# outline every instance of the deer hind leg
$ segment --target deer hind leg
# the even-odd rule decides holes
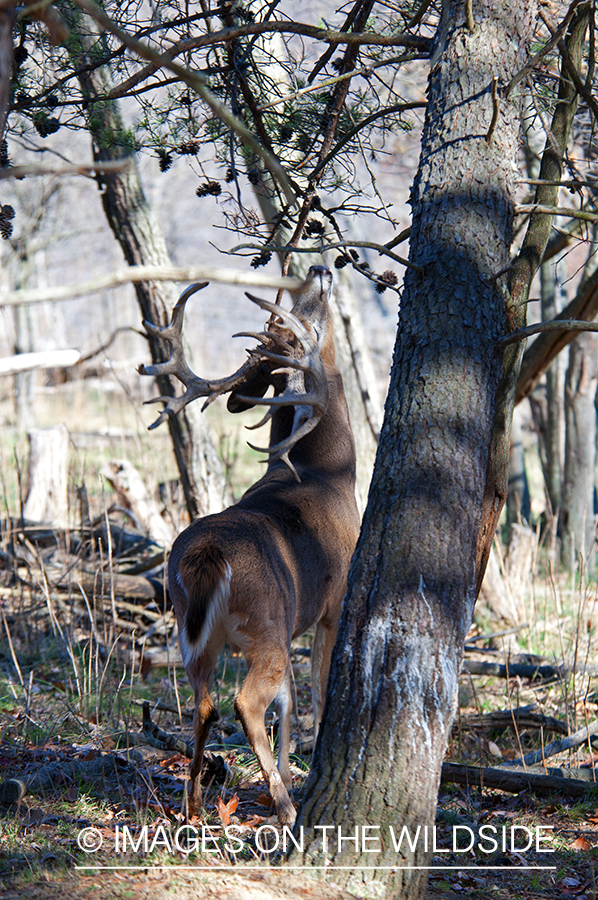
[[[292,778],[289,765],[290,727],[290,722],[292,701],[290,664],[289,664],[282,684],[275,698],[275,702],[279,720],[279,739],[278,770],[285,788],[290,792],[292,787]]]
[[[332,652],[338,629],[338,621],[333,623],[323,618],[317,624],[312,645],[311,656],[312,700],[314,716],[314,746],[321,723],[329,673]]]
[[[211,681],[216,662],[216,658],[208,660],[201,659],[192,664],[189,668],[187,673],[194,690],[195,697],[194,728],[195,741],[193,758],[190,765],[191,790],[189,800],[189,813],[199,815],[202,804],[201,771],[203,763],[204,750],[212,723],[218,719],[218,714],[210,694]]]
[[[279,700],[288,693],[289,699],[288,710],[281,719],[282,731],[281,742],[286,742],[287,715],[290,716],[290,681],[288,653],[284,654],[277,650],[269,650],[262,647],[259,656],[247,656],[248,674],[235,702],[235,709],[269,787],[281,825],[293,826],[296,818],[296,811],[285,786],[284,780],[290,781],[290,772],[288,768],[288,743],[286,743],[286,768],[282,776],[277,767],[269,745],[265,727],[265,714],[268,707],[278,695]],[[289,684],[289,690],[285,689],[285,683]]]

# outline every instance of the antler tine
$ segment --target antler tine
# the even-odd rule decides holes
[[[249,445],[260,452],[267,452],[269,461],[281,459],[288,467],[295,478],[299,481],[299,476],[288,455],[296,443],[312,431],[317,425],[327,409],[329,397],[328,378],[317,345],[301,321],[293,314],[276,305],[247,293],[247,297],[264,309],[279,317],[287,328],[296,336],[301,344],[304,354],[302,359],[284,357],[264,349],[260,350],[261,355],[276,363],[309,374],[312,384],[310,392],[296,393],[289,390],[280,395],[270,398],[253,399],[254,404],[270,406],[269,413],[263,418],[261,425],[270,418],[274,408],[285,405],[292,405],[297,408],[291,434],[284,440],[268,448],[259,448]],[[311,413],[304,408],[311,407]],[[239,399],[245,399],[240,394]]]
[[[251,301],[255,303],[263,309],[280,318],[287,327],[300,340],[305,353],[309,350],[318,350],[311,336],[303,324],[293,313],[286,310],[280,306],[256,297],[247,292],[245,294]]]
[[[182,293],[173,310],[170,323],[166,326],[157,326],[144,320],[143,325],[148,333],[169,342],[171,346],[171,355],[165,362],[149,365],[140,365],[138,369],[140,374],[154,376],[174,374],[186,388],[181,397],[162,396],[152,399],[147,403],[164,402],[168,404],[149,429],[157,428],[167,417],[175,415],[192,401],[200,397],[208,397],[202,408],[203,410],[219,395],[232,390],[258,369],[261,363],[261,356],[255,351],[249,351],[249,359],[232,375],[221,379],[207,380],[195,375],[188,365],[184,353],[182,333],[185,305],[190,296],[197,291],[207,286],[208,282],[198,284],[193,284]]]

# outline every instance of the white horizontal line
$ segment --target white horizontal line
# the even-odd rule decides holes
[[[302,870],[306,871],[321,870],[330,871],[334,870],[371,871],[398,870],[459,871],[506,870],[510,871],[521,870],[555,871],[557,866],[535,866],[531,865],[519,866],[473,866],[401,866],[397,865],[381,866],[302,865],[286,865],[282,867],[271,865],[255,865],[249,864],[217,865],[209,866],[177,864],[173,865],[133,865],[110,866],[98,865],[76,865],[74,869],[85,870],[93,869],[98,870],[167,870],[178,869],[204,871],[237,870],[241,869],[260,870],[268,870],[282,872],[286,870]]]

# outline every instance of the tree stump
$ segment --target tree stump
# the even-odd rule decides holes
[[[68,500],[67,481],[69,434],[65,425],[59,425],[54,427],[32,430],[29,434],[30,453],[29,458],[29,486],[26,500],[23,509],[23,517],[31,521],[51,523],[59,527],[65,527],[68,523]]]

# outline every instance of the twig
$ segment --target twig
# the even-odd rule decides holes
[[[497,75],[493,77],[491,92],[492,90],[492,95],[493,111],[490,125],[486,137],[486,142],[490,143],[498,121],[499,109],[499,103],[497,90],[498,88],[498,80]]]
[[[557,320],[559,319],[528,326],[501,338],[496,343],[497,348],[503,348],[512,344],[522,341],[535,334],[558,331],[563,332],[598,332],[598,323],[579,320]]]
[[[132,332],[146,338],[146,335],[138,329],[136,329],[131,326],[121,326],[114,330],[108,339],[108,340],[92,351],[81,357],[77,364],[80,365],[90,360],[94,357],[102,353],[109,348],[119,334],[125,332]]]
[[[465,17],[467,26],[469,31],[473,33],[475,26],[473,15],[472,6],[472,0],[465,0]]]

